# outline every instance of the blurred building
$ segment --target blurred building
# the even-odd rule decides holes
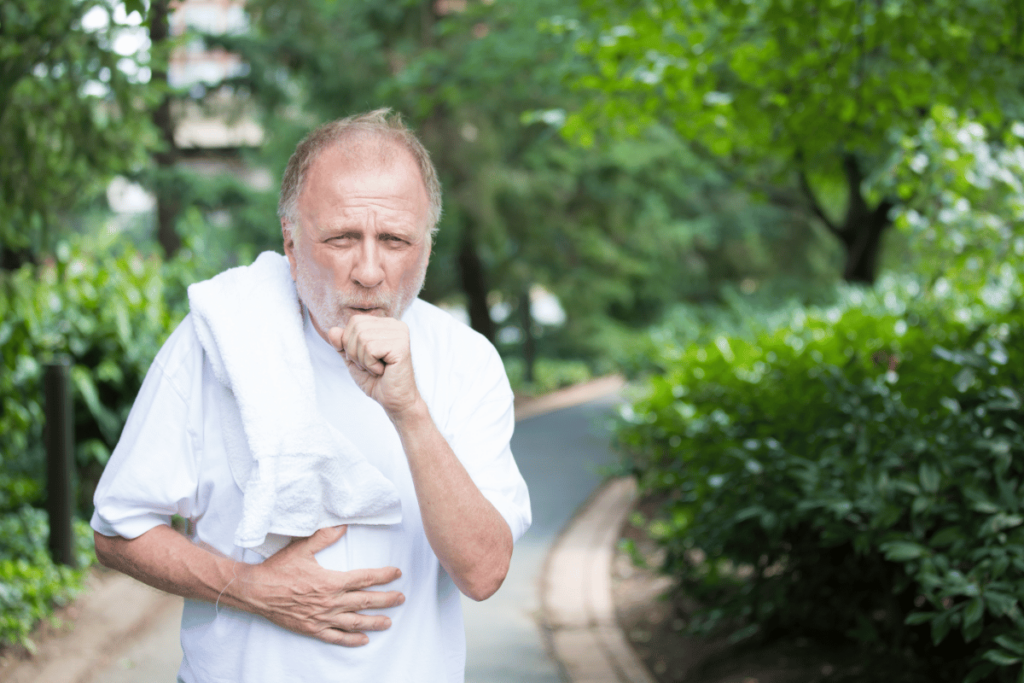
[[[218,47],[208,46],[201,34],[232,34],[245,32],[250,28],[243,0],[172,0],[168,26],[171,36],[177,38],[192,33],[192,37],[171,53],[168,68],[168,84],[180,92],[184,89],[189,95],[175,99],[172,106],[177,163],[204,174],[232,173],[257,189],[267,189],[274,181],[267,169],[250,167],[244,163],[241,151],[262,145],[263,131],[245,94],[224,83],[228,79],[247,74],[248,67],[239,56]],[[109,206],[118,214],[138,214],[152,211],[156,203],[151,193],[137,184],[118,178],[107,188]]]
[[[225,80],[246,74],[249,68],[238,55],[206,44],[200,34],[233,34],[246,32],[249,26],[243,0],[179,0],[171,4],[173,10],[169,18],[170,34],[175,37],[194,32],[194,37],[171,54],[168,72],[168,82],[173,88],[188,89],[190,97],[182,101],[176,112],[175,141],[186,157],[203,157],[261,145],[264,133],[252,113],[247,111],[245,99],[231,87],[222,85]]]

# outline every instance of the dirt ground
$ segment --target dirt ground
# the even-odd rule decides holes
[[[821,683],[855,679],[864,674],[853,652],[825,652],[803,638],[785,643],[774,643],[769,647],[745,645],[730,646],[725,639],[700,638],[683,634],[687,617],[698,605],[684,601],[671,602],[665,596],[672,582],[654,570],[636,567],[627,553],[620,548],[615,555],[612,574],[613,594],[618,619],[625,635],[658,683]],[[658,567],[661,559],[654,543],[640,530],[627,521],[622,531],[622,538],[632,540],[649,567]]]

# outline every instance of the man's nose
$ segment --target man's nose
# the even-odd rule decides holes
[[[374,288],[384,280],[384,273],[381,250],[377,240],[371,238],[363,240],[358,251],[352,273],[352,280],[364,288]]]

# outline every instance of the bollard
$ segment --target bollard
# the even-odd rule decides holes
[[[73,510],[72,483],[73,427],[73,412],[69,378],[69,362],[65,359],[45,366],[44,391],[46,423],[47,479],[47,508],[49,519],[49,550],[54,561],[72,567],[76,565],[73,549],[72,520]]]

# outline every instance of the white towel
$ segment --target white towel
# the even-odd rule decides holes
[[[230,269],[209,280],[189,286],[188,293],[194,327],[223,391],[219,407],[222,416],[231,472],[243,495],[243,512],[233,540],[240,547],[251,548],[267,557],[288,544],[292,537],[308,537],[318,529],[341,524],[395,524],[401,521],[400,499],[393,484],[369,462],[350,440],[328,424],[318,411],[312,367],[304,336],[302,313],[286,257],[273,252],[263,252],[251,266]]]

